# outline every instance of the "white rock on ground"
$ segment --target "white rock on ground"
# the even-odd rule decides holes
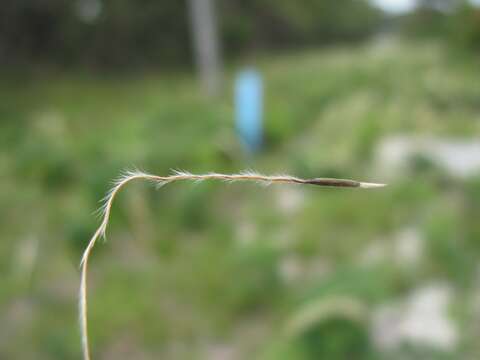
[[[460,178],[466,178],[480,173],[480,139],[463,139],[441,138],[414,136],[410,137],[406,136],[391,136],[383,139],[380,143],[376,151],[377,168],[383,176],[395,176],[399,175],[414,155],[421,155],[430,160],[446,171],[452,176]]]
[[[393,350],[403,344],[419,345],[428,346],[446,351],[455,349],[458,339],[458,332],[448,315],[448,307],[452,294],[451,288],[442,283],[428,285],[415,291],[404,300],[395,304],[382,306],[373,314],[371,328],[372,339],[377,348],[384,351]]]

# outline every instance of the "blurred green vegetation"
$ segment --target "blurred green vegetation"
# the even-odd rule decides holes
[[[161,67],[165,69],[190,67],[193,58],[190,25],[189,0],[162,2],[151,0],[77,0],[71,1],[44,0],[40,1],[7,1],[2,6],[0,14],[0,64],[8,68],[33,71],[50,68],[95,70],[114,73],[120,71],[129,72]],[[478,53],[480,41],[480,8],[469,0],[415,0],[415,7],[408,13],[388,13],[373,5],[376,1],[360,0],[230,0],[215,2],[222,55],[228,59],[237,59],[241,56],[252,57],[259,51],[283,50],[316,48],[334,44],[359,44],[379,34],[401,32],[411,40],[431,38],[447,42],[455,51],[474,51]]]
[[[479,6],[474,4],[474,1],[466,0],[418,0],[416,9],[411,12],[400,16],[393,21],[397,26],[411,40],[415,40],[428,38],[432,38],[443,41],[450,46],[455,53],[462,52],[473,52],[478,54],[480,47],[480,10]]]
[[[93,355],[99,359],[155,358],[172,359],[213,358],[228,351],[238,358],[293,359],[338,358],[476,358],[480,355],[475,332],[480,318],[474,307],[478,294],[480,176],[460,181],[428,161],[417,158],[382,191],[359,191],[271,186],[265,189],[251,184],[172,184],[158,191],[145,184],[133,184],[117,198],[106,242],[98,245],[91,260],[90,291],[90,327]],[[468,137],[480,134],[478,65],[472,57],[453,58],[442,44],[426,43],[414,45],[391,42],[350,48],[338,47],[259,60],[259,66],[266,79],[266,147],[255,159],[244,156],[233,132],[230,86],[226,86],[223,98],[214,101],[203,98],[190,75],[181,73],[167,75],[147,72],[140,77],[45,73],[24,80],[5,74],[0,84],[0,190],[1,212],[0,270],[3,281],[0,293],[0,359],[72,359],[80,357],[76,307],[79,256],[98,222],[93,213],[110,184],[123,168],[135,166],[156,174],[167,174],[172,167],[197,172],[233,172],[249,167],[267,173],[286,172],[302,176],[332,176],[382,181],[375,169],[375,149],[381,139],[391,134]],[[444,352],[405,346],[395,353],[382,353],[373,348],[367,319],[376,307],[438,278],[454,287],[452,315],[458,325],[461,347]],[[425,241],[425,252],[416,267],[405,267],[395,261],[394,236],[406,227],[415,227]],[[288,333],[288,324],[308,306],[316,306],[307,328]],[[375,261],[364,261],[364,252],[377,240],[389,249],[386,255]],[[334,300],[347,299],[343,308]]]
[[[3,5],[0,14],[0,63],[15,67],[25,64],[34,68],[45,66],[70,67],[82,66],[88,69],[103,69],[101,71],[142,69],[146,66],[178,67],[190,64],[192,57],[191,50],[189,0],[167,2],[151,0],[77,0],[73,1],[43,0],[39,1],[8,1]],[[230,0],[216,2],[222,47],[225,55],[230,57],[256,49],[289,48],[296,46],[320,45],[335,42],[357,42],[372,34],[382,17],[381,12],[370,5],[367,0],[304,0],[290,1]]]

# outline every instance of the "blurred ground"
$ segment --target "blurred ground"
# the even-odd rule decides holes
[[[401,359],[412,358],[451,359],[480,357],[477,338],[480,315],[479,243],[480,175],[478,167],[460,177],[422,145],[406,153],[399,165],[388,156],[389,141],[401,137],[408,144],[426,140],[437,144],[469,144],[477,142],[480,128],[478,61],[470,57],[453,57],[441,44],[376,41],[367,46],[339,47],[259,59],[259,67],[265,77],[266,150],[255,159],[244,156],[233,132],[230,85],[218,101],[204,99],[188,73],[165,75],[146,71],[141,77],[56,73],[39,75],[34,79],[5,75],[0,84],[0,194],[1,210],[0,271],[3,279],[0,296],[0,359],[74,359],[80,356],[76,308],[80,253],[98,222],[92,213],[114,179],[125,166],[136,166],[156,174],[167,174],[172,167],[197,172],[232,172],[251,167],[266,173],[288,172],[300,176],[333,176],[380,182],[388,179],[389,187],[379,191],[322,190],[284,186],[263,188],[246,184],[174,184],[158,190],[136,183],[118,197],[106,243],[97,246],[90,268],[90,326],[93,354],[98,359],[295,359],[338,358]],[[468,163],[468,153],[455,148],[455,157]]]

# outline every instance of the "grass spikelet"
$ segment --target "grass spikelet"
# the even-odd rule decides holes
[[[99,210],[99,214],[101,219],[101,223],[90,239],[81,258],[80,267],[81,274],[79,294],[79,317],[83,356],[83,360],[91,360],[90,353],[88,333],[87,312],[87,285],[88,263],[92,250],[99,239],[105,239],[107,229],[111,210],[115,198],[119,191],[129,183],[135,180],[144,180],[152,183],[158,188],[175,181],[187,180],[195,182],[200,182],[210,180],[218,180],[227,182],[248,181],[252,181],[263,185],[280,184],[314,185],[332,187],[373,188],[385,186],[385,184],[368,183],[352,180],[325,178],[303,179],[287,175],[279,175],[267,176],[250,170],[231,175],[215,173],[210,173],[198,175],[182,170],[173,170],[171,175],[167,176],[162,176],[152,175],[137,169],[124,171],[113,183],[112,187],[102,201],[102,205]]]

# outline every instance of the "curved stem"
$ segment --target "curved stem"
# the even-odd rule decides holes
[[[104,203],[101,209],[102,220],[100,225],[91,238],[82,256],[80,265],[81,269],[81,277],[79,295],[79,317],[83,356],[84,360],[90,360],[87,315],[87,284],[88,262],[91,252],[96,243],[99,238],[105,238],[107,228],[113,201],[118,192],[127,184],[132,181],[138,179],[146,180],[154,183],[159,187],[175,181],[186,180],[198,181],[213,180],[221,180],[229,182],[240,181],[252,181],[268,185],[275,183],[306,184],[319,186],[340,187],[365,188],[371,188],[384,186],[384,184],[368,183],[352,180],[325,178],[303,179],[287,175],[282,175],[268,176],[252,172],[245,172],[231,175],[214,173],[210,173],[201,175],[197,175],[181,171],[175,171],[171,176],[159,176],[137,171],[127,171],[120,178],[115,181],[113,186],[104,199]]]

